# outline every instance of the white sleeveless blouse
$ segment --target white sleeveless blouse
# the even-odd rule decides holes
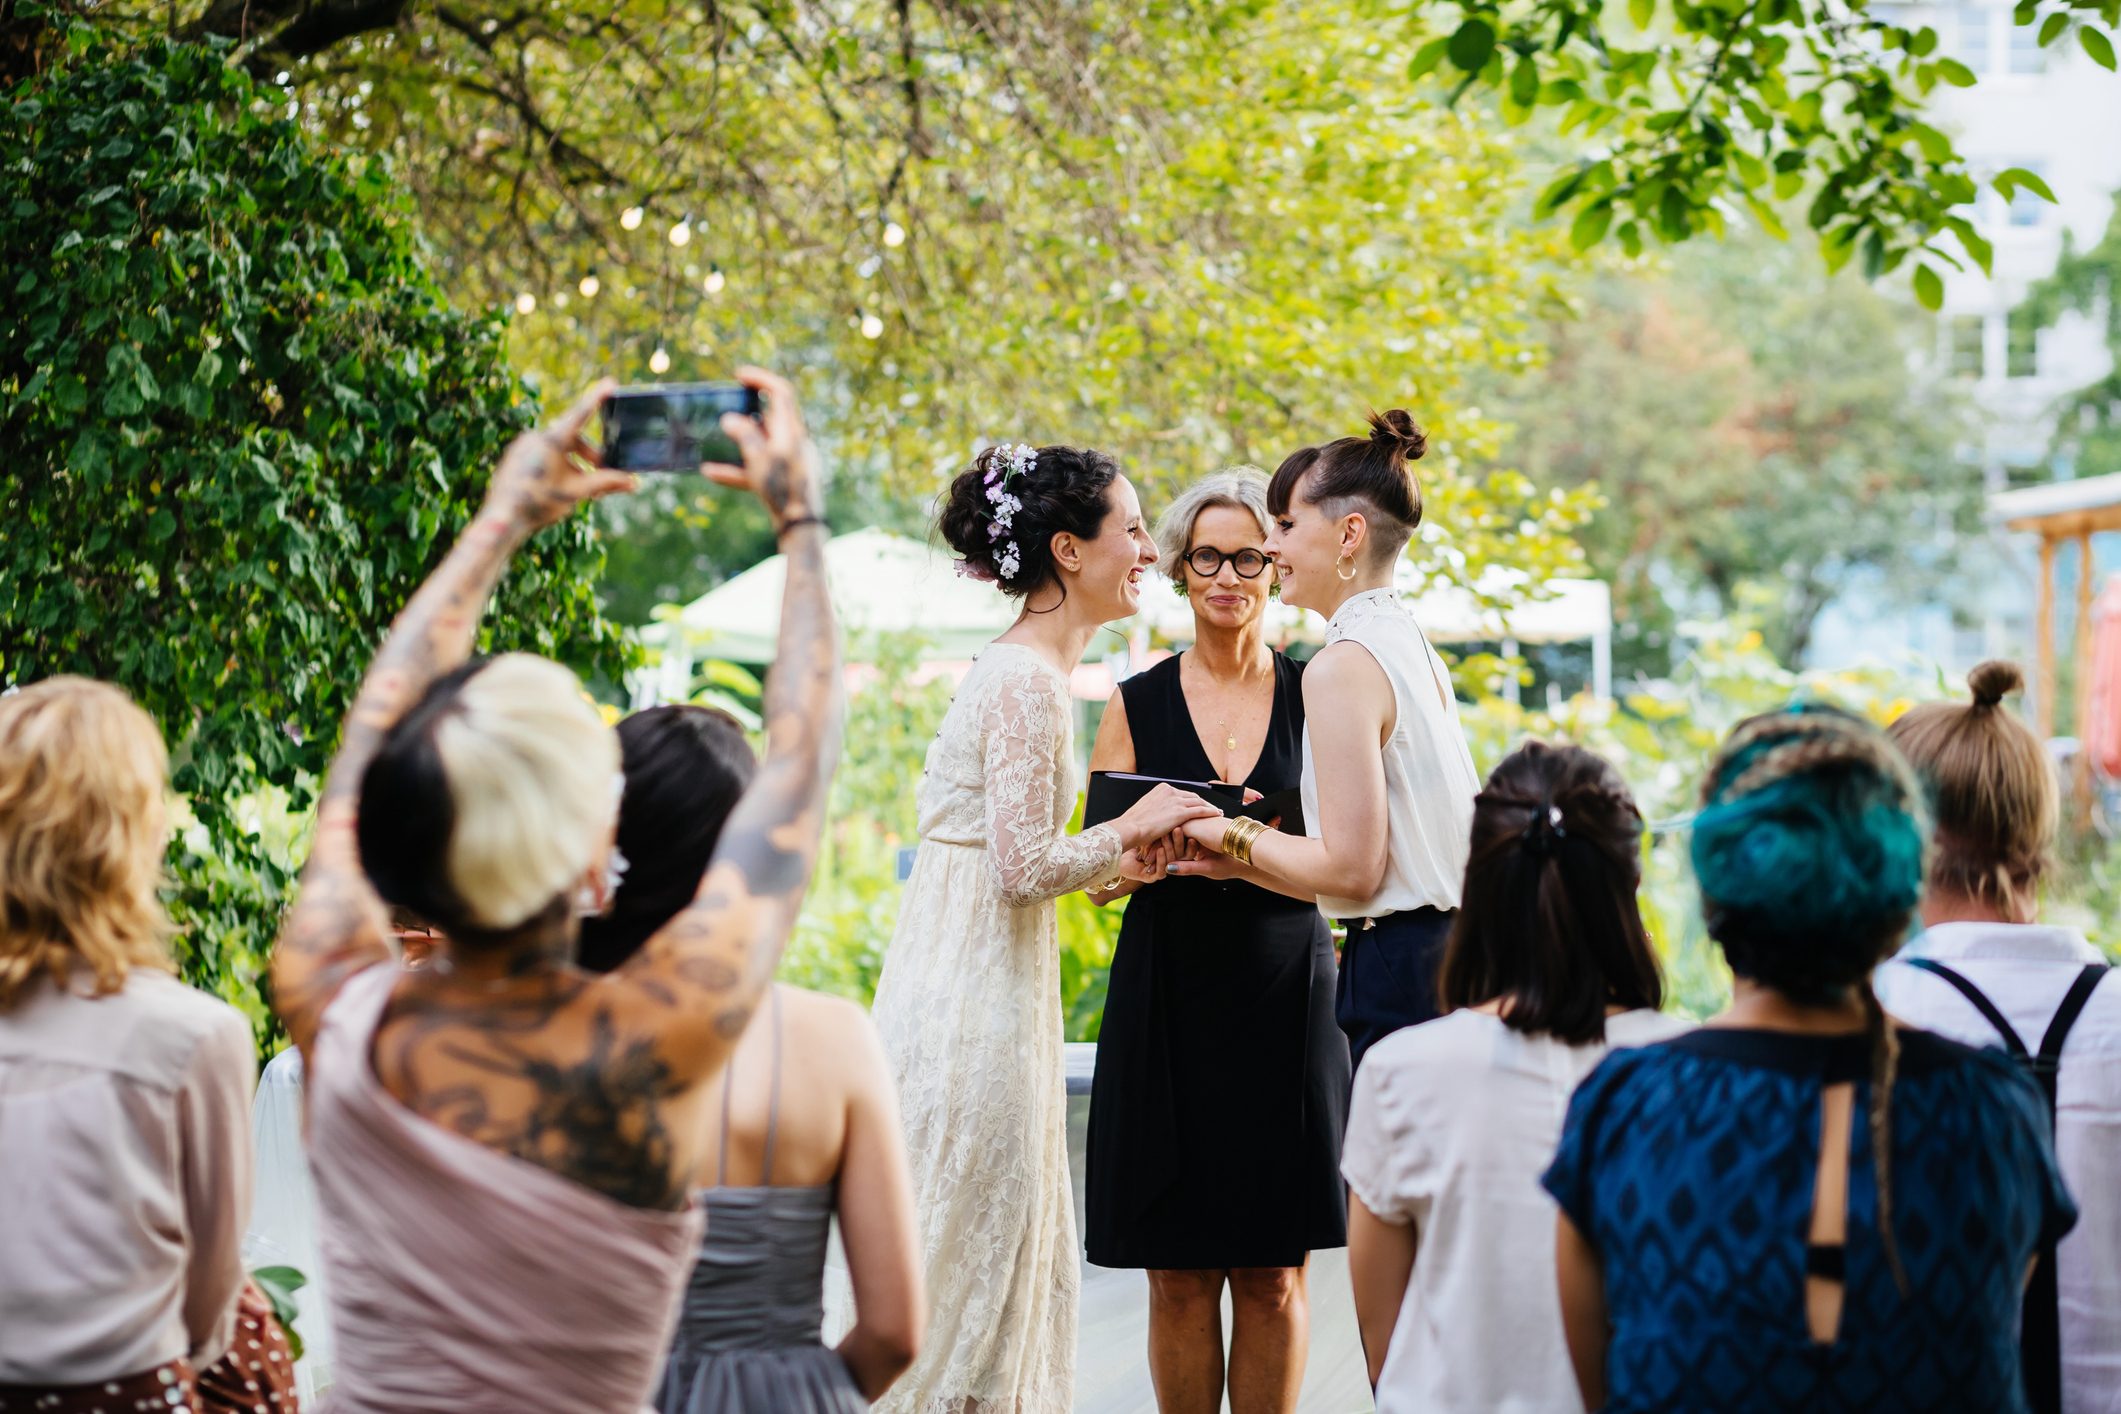
[[[1395,727],[1383,746],[1388,830],[1388,863],[1378,892],[1369,899],[1318,898],[1319,909],[1332,918],[1375,917],[1427,907],[1448,911],[1458,907],[1469,850],[1473,801],[1480,789],[1447,670],[1396,591],[1384,587],[1354,595],[1342,604],[1330,622],[1325,646],[1347,640],[1361,645],[1386,673],[1395,699]],[[1308,833],[1319,836],[1319,792],[1307,713],[1302,750],[1301,797]]]

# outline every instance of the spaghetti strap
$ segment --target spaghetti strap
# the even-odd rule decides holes
[[[781,1099],[782,1075],[782,997],[779,985],[770,986],[773,1028],[769,1112],[765,1142],[761,1187],[771,1187],[777,1139],[778,1115]]]
[[[720,1121],[715,1188],[726,1187],[730,1126],[731,1098],[736,1051],[732,1050],[724,1071],[721,1099]]]

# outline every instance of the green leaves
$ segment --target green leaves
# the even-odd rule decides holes
[[[2116,69],[2116,55],[2112,41],[2104,32],[2088,24],[2078,30],[2080,44],[2087,55],[2096,63],[2111,72]]]
[[[1443,61],[1451,45],[1450,38],[1438,38],[1430,41],[1421,46],[1408,66],[1407,73],[1408,80],[1417,80],[1435,68]]]
[[[2014,167],[1999,172],[1992,180],[1993,188],[2007,200],[2012,199],[2020,188],[2030,191],[2050,203],[2057,201],[2050,187],[2038,174],[2027,169]]]
[[[1612,220],[1612,202],[1608,199],[1595,202],[1583,209],[1572,222],[1569,235],[1572,246],[1580,252],[1598,244],[1607,232]]]
[[[1742,206],[1768,231],[1782,229],[1771,206],[1811,193],[1808,222],[1833,266],[1857,257],[1874,278],[1899,270],[1918,255],[1949,265],[1960,257],[1938,243],[1978,189],[1948,133],[1924,118],[1926,101],[1937,86],[1969,88],[1978,76],[1963,60],[1941,53],[1935,29],[1903,26],[1888,7],[1858,4],[1845,10],[1785,0],[1658,5],[1652,0],[1628,0],[1624,22],[1604,0],[1567,0],[1502,10],[1487,0],[1426,0],[1416,9],[1434,28],[1409,70],[1419,76],[1439,66],[1438,42],[1454,63],[1453,97],[1479,85],[1497,91],[1504,116],[1515,123],[1538,107],[1556,110],[1558,131],[1572,137],[1595,133],[1608,180],[1547,192],[1538,209],[1569,220],[1570,243],[1581,249],[1599,242],[1617,224],[1591,214],[1595,202],[1632,216],[1617,223],[1624,241],[1676,242],[1723,229],[1728,214]],[[2073,30],[2088,56],[2110,70],[2117,64],[2109,27],[2121,21],[2121,0],[2077,0],[2055,8],[2023,0],[2012,15],[2046,46]]]
[[[1941,307],[1944,295],[1943,280],[1931,266],[1924,264],[1917,267],[1914,277],[1913,288],[1918,301],[1924,308],[1934,311]]]
[[[1494,29],[1484,18],[1470,18],[1461,24],[1448,40],[1448,53],[1453,65],[1469,74],[1477,74],[1487,63],[1495,49],[1496,37]]]
[[[313,148],[298,127],[253,107],[250,84],[215,55],[156,42],[129,53],[97,47],[0,100],[0,248],[14,277],[0,364],[13,469],[0,482],[13,531],[0,541],[0,657],[10,683],[71,671],[119,682],[159,721],[194,825],[171,846],[170,865],[184,974],[266,1021],[255,987],[278,917],[288,861],[254,842],[234,803],[275,791],[297,818],[307,810],[357,679],[391,616],[473,513],[499,447],[530,415],[526,392],[505,366],[498,323],[454,313],[427,274],[398,200],[346,179],[344,160]],[[615,676],[622,663],[614,633],[596,615],[587,526],[546,533],[517,563],[484,632],[487,642],[553,653]],[[440,485],[415,474],[427,459],[447,468]],[[409,533],[401,501],[417,506],[419,533]]]

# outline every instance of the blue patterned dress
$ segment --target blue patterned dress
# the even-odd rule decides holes
[[[1879,1236],[1868,1118],[1868,1046],[1865,1038],[1708,1027],[1665,1043],[1612,1053],[1573,1095],[1557,1156],[1542,1181],[1600,1257],[1612,1330],[1606,1365],[1609,1410],[2023,1411],[2016,1332],[2023,1278],[2038,1246],[2068,1230],[2077,1214],[2059,1176],[2038,1091],[1999,1051],[1979,1051],[1906,1027],[1891,1106],[1894,1228],[1910,1291],[1901,1296]],[[1829,1345],[1812,1341],[1805,1316],[1805,1268],[1824,1086],[1850,1081],[1857,1085],[1850,1145],[1845,1298],[1838,1338]]]

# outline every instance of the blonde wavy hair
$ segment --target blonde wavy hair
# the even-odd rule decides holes
[[[79,964],[93,974],[97,994],[116,992],[134,967],[173,971],[168,945],[170,926],[156,894],[168,831],[166,800],[167,755],[157,726],[120,688],[90,679],[60,675],[0,699],[0,1011],[12,1007],[40,972],[63,984]]]

